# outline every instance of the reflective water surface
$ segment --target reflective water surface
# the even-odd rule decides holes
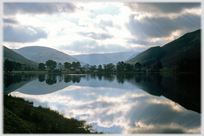
[[[99,132],[110,133],[122,133],[126,134],[135,133],[201,133],[201,96],[200,77],[196,75],[185,74],[175,75],[145,74],[130,74],[118,75],[114,74],[104,75],[95,74],[93,75],[4,75],[4,93],[10,94],[14,96],[22,97],[27,100],[34,102],[34,106],[39,106],[48,107],[61,113],[67,117],[73,117],[79,119],[86,120],[87,123],[92,125],[94,129]]]

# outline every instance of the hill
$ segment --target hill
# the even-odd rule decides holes
[[[200,65],[201,55],[201,30],[196,30],[196,31],[188,33],[173,41],[161,47],[154,47],[150,48],[143,52],[139,54],[135,57],[127,61],[127,62],[132,63],[140,62],[141,63],[149,63],[152,65],[159,61],[160,60],[164,68],[165,67],[173,67],[179,64],[180,63],[187,65],[185,66],[196,65]]]
[[[30,60],[15,52],[8,48],[4,46],[3,45],[4,59],[7,59],[18,62],[30,65],[32,67],[37,68],[38,67],[38,63]]]
[[[18,49],[12,49],[16,52],[27,58],[40,63],[44,63],[48,60],[53,60],[57,62],[58,63],[70,62],[70,63],[79,61],[82,65],[84,63],[74,58],[69,55],[62,52],[48,47],[38,46],[28,46],[30,47],[25,47]]]
[[[4,114],[3,121],[3,133],[10,134],[17,134],[15,133],[22,134],[22,133],[26,134],[30,133],[31,134],[35,133],[38,134],[44,134],[59,133],[63,134],[67,133],[71,133],[75,134],[80,133],[86,134],[84,133],[98,133],[93,130],[92,126],[87,124],[84,120],[79,120],[72,118],[65,118],[63,115],[56,111],[54,111],[48,108],[44,108],[40,106],[37,107],[33,106],[33,102],[26,101],[22,98],[13,97],[9,95],[4,95],[4,103],[3,112],[4,110],[3,116]]]
[[[96,65],[96,66],[110,63],[117,64],[117,62],[122,61],[124,61],[132,55],[136,53],[132,51],[128,51],[130,52],[124,52],[112,53],[96,54],[88,54],[76,55],[72,55],[73,57],[78,59],[82,61],[91,65]]]

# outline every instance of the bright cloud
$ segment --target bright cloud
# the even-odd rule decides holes
[[[4,23],[3,28],[4,32],[3,35],[4,39],[3,44],[10,48],[21,48],[21,47],[37,45],[50,47],[72,55],[75,54],[102,53],[128,51],[142,51],[153,46],[161,46],[179,37],[188,32],[196,30],[201,28],[201,3],[133,3],[111,2],[83,2],[47,3],[10,3],[5,2],[3,5],[4,9],[3,18]]]

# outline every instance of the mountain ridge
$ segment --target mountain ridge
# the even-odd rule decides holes
[[[12,49],[16,52],[27,58],[40,63],[44,63],[48,60],[53,60],[57,62],[57,63],[61,63],[63,64],[64,62],[68,62],[70,63],[79,61],[81,64],[85,64],[84,63],[76,59],[65,53],[55,49],[49,47],[39,46],[28,46],[30,47],[25,47],[18,49]]]
[[[157,61],[161,61],[162,65],[165,67],[173,67],[180,61],[199,61],[201,57],[201,29],[198,29],[198,30],[191,32],[187,33],[183,35],[177,39],[170,42],[162,46],[152,47],[142,52],[133,58],[125,62],[132,63],[134,63],[139,62],[143,64],[145,63],[149,63],[152,65],[154,65]]]
[[[38,63],[29,59],[28,59],[25,57],[6,47],[7,46],[3,46],[4,59],[8,59],[12,61],[18,62],[30,65],[32,67],[37,68],[38,67]]]

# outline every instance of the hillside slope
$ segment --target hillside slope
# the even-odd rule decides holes
[[[135,57],[127,61],[127,62],[132,63],[140,62],[141,63],[149,63],[152,65],[158,61],[160,60],[164,67],[173,67],[180,61],[184,61],[195,62],[195,60],[198,64],[201,58],[201,30],[196,30],[196,31],[189,33],[188,33],[173,41],[161,47],[154,47],[150,48],[143,52],[139,54]]]
[[[130,52],[124,52],[112,53],[96,54],[90,54],[76,55],[72,55],[73,57],[78,59],[82,61],[91,65],[97,65],[95,66],[106,64],[111,63],[115,64],[120,61],[124,61],[132,55],[136,53],[132,51],[128,51]]]
[[[32,67],[37,68],[38,67],[38,63],[28,59],[19,54],[4,46],[3,45],[4,59],[7,59],[18,62],[30,65]]]
[[[40,63],[44,63],[48,60],[53,60],[59,63],[69,62],[72,63],[74,61],[75,62],[79,61],[80,63],[84,63],[74,58],[69,55],[57,50],[51,48],[40,46],[28,46],[30,47],[25,47],[18,49],[14,49],[14,51],[18,53],[27,58]]]

